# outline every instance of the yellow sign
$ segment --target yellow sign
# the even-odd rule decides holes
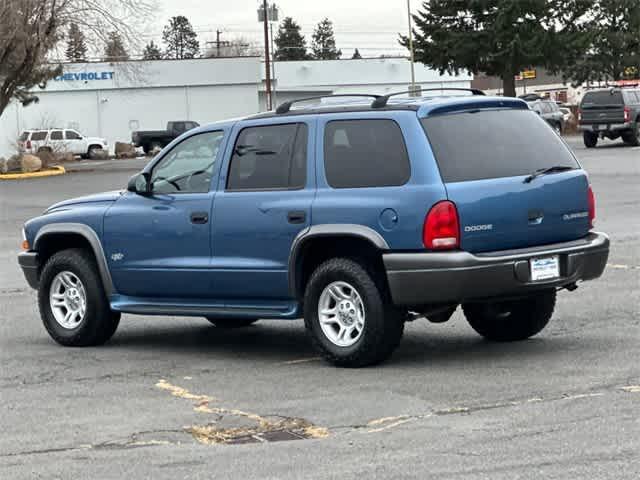
[[[536,77],[536,70],[525,70],[520,73],[521,78],[526,79],[535,79]]]

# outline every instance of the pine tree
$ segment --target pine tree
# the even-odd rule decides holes
[[[279,27],[278,32],[274,42],[276,46],[275,58],[279,61],[286,61],[305,60],[309,58],[307,51],[306,39],[301,33],[301,27],[290,17],[285,17]]]
[[[352,59],[362,59],[362,57],[358,49],[356,48],[352,57]]]
[[[67,59],[72,62],[86,62],[87,60],[86,56],[87,52],[87,48],[85,40],[85,36],[76,23],[71,23],[68,30],[67,37],[67,47],[65,53]]]
[[[413,16],[415,27],[414,51],[416,60],[442,73],[459,74],[462,70],[476,74],[481,73],[502,77],[504,96],[515,96],[515,76],[524,69],[534,66],[544,67],[554,73],[574,61],[581,53],[584,34],[580,25],[595,2],[587,0],[487,0],[468,2],[457,0],[431,0],[423,3],[421,12]],[[400,36],[400,43],[407,48],[409,43],[407,36]]]
[[[640,78],[640,2],[636,0],[600,0],[595,3],[589,22],[584,27],[590,33],[585,36],[585,53],[577,58],[576,63],[565,70],[565,74],[577,84],[590,81],[615,81],[627,78],[632,79]]]
[[[155,44],[153,40],[148,44],[146,45],[143,54],[143,60],[158,60],[162,59],[162,54],[160,48]]]
[[[124,45],[124,43],[120,34],[116,32],[110,32],[108,35],[107,44],[106,42],[104,53],[104,61],[109,62],[116,62],[125,61],[129,60],[129,55]]]
[[[188,19],[183,16],[174,16],[165,27],[163,31],[163,40],[166,46],[165,54],[167,58],[176,59],[190,59],[199,55],[200,45],[197,39],[197,35]]]
[[[341,50],[337,50],[332,23],[328,18],[324,18],[316,27],[312,36],[312,43],[311,47],[314,58],[318,60],[335,60],[340,58],[342,54]]]

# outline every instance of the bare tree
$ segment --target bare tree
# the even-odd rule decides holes
[[[60,56],[60,46],[64,39],[66,29],[73,23],[77,24],[93,44],[106,44],[110,32],[118,32],[124,44],[132,48],[139,45],[138,31],[131,22],[138,18],[144,19],[152,15],[154,0],[0,0],[0,117],[13,98],[26,105],[38,100],[33,91],[36,86],[44,87],[47,81],[60,74],[61,70],[57,56]]]

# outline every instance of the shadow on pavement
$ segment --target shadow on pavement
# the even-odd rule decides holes
[[[301,321],[287,322],[264,322],[246,328],[232,329],[222,329],[206,325],[163,326],[159,320],[158,325],[151,328],[120,331],[105,348],[131,351],[138,349],[146,351],[156,349],[166,353],[193,355],[209,354],[221,360],[245,360],[251,362],[271,361],[284,362],[317,357]],[[486,341],[471,331],[467,333],[437,331],[431,332],[410,332],[406,334],[394,355],[383,365],[394,366],[428,366],[452,364],[484,363],[506,359],[519,364],[558,354],[565,355],[570,348],[589,348],[584,339],[551,337],[544,334],[526,341],[509,343],[494,343]]]

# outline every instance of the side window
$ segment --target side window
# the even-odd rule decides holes
[[[325,126],[324,143],[324,154],[325,172],[329,185],[334,188],[351,188],[401,186],[409,180],[411,172],[410,162],[402,132],[398,124],[391,120],[349,120],[331,121]]]
[[[188,138],[177,145],[159,161],[152,171],[151,180],[151,186],[153,194],[200,193],[205,193],[209,191],[214,167],[219,149],[224,135],[223,131],[216,131],[199,134]]]
[[[182,133],[185,132],[186,128],[185,127],[185,123],[181,122],[178,122],[174,123],[174,131],[178,133]]]
[[[66,130],[65,133],[66,139],[69,140],[78,140],[82,138],[77,132],[70,130]]]
[[[305,123],[251,127],[243,129],[238,136],[232,157],[227,184],[227,190],[241,190],[298,189],[303,188],[306,182],[308,129]]]
[[[63,132],[59,130],[57,130],[51,132],[50,137],[51,140],[63,140]]]
[[[42,141],[46,139],[48,131],[37,131],[35,132],[33,132],[32,135],[31,140],[34,141]]]

